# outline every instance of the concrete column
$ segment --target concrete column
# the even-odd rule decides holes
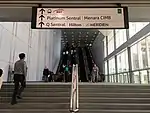
[[[109,71],[109,61],[107,59],[107,70],[108,82],[110,82]],[[106,38],[106,56],[108,56],[108,36],[104,37]]]
[[[134,81],[133,80],[132,71],[132,67],[131,54],[131,48],[129,46],[127,49],[128,55],[128,59],[129,71],[129,79],[130,81],[128,82],[133,83]]]
[[[116,78],[116,82],[118,82],[118,72],[117,59],[117,55],[115,55],[115,68]],[[116,50],[116,35],[115,30],[113,30],[114,38],[114,50]]]
[[[108,82],[110,82],[109,71],[109,61],[107,59],[107,72],[108,76],[107,74],[108,78]]]

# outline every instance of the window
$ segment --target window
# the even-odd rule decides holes
[[[112,53],[114,50],[114,37],[113,30],[109,32],[108,37],[108,54]]]
[[[130,22],[129,25],[129,37],[131,38],[133,36],[147,25],[150,23],[148,22]]]
[[[118,73],[123,72],[127,72],[129,70],[128,66],[129,68],[128,63],[128,54],[126,49],[125,51],[124,51],[118,55],[117,56],[117,63],[118,69]]]
[[[146,39],[143,39],[143,40],[139,42],[131,47],[131,51],[132,65],[133,70],[147,68],[148,66],[147,50],[146,45]]]
[[[104,64],[105,68],[105,75],[107,75],[108,74],[107,69],[107,60]]]
[[[115,58],[114,57],[110,59],[109,62],[109,74],[117,73],[115,71]]]
[[[139,65],[138,56],[138,45],[136,44],[132,46],[131,49],[131,54],[132,66],[133,71],[134,70],[139,69]]]
[[[148,60],[147,58],[148,62],[148,67],[150,67],[150,37],[149,35],[146,39],[147,46],[147,50]]]
[[[149,67],[148,66],[147,52],[146,47],[146,39],[144,39],[140,42],[139,43],[139,54],[140,52],[139,57],[139,63],[140,61],[139,65],[140,63],[140,69],[145,68]]]
[[[122,29],[124,30],[115,30],[116,40],[116,48],[117,48],[125,42],[127,41],[126,30]]]
[[[104,38],[103,42],[104,40],[104,57],[108,56],[107,55],[107,49],[106,42],[106,38]]]

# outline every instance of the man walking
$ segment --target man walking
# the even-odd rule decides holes
[[[22,99],[21,94],[26,86],[26,82],[27,70],[27,66],[25,60],[24,62],[25,58],[25,54],[23,53],[19,54],[19,56],[20,60],[17,61],[14,66],[14,91],[12,97],[11,105],[12,103],[12,105],[17,104],[17,102],[16,98],[21,99]],[[18,85],[21,84],[21,87]]]
[[[99,74],[98,76],[99,72],[99,69],[96,65],[95,63],[94,66],[92,70],[92,82],[98,82],[98,78]]]

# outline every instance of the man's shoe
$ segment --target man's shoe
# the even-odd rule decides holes
[[[17,104],[17,101],[13,101],[12,100],[11,105]]]
[[[19,99],[21,99],[23,98],[19,95],[17,95],[18,100]]]

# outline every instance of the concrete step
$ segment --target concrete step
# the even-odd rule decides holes
[[[80,92],[79,95],[81,97],[95,97],[99,98],[97,97],[102,98],[150,98],[150,94],[148,93],[95,93],[97,92],[89,93],[84,93]],[[37,93],[29,92],[24,92],[23,95],[25,97],[70,97],[70,92],[58,92],[60,93],[56,92],[58,93],[52,92],[35,92]],[[0,92],[0,96],[3,97],[10,97],[12,96],[12,92]]]
[[[28,83],[26,84],[27,88],[71,88],[71,83],[46,83],[42,82],[44,83],[38,83],[40,84],[37,83],[33,84],[35,83],[31,84]],[[13,88],[14,86],[14,84],[13,83],[9,83],[7,84],[3,84],[2,88]]]
[[[58,93],[52,92],[35,92],[37,93],[31,92],[24,92],[23,95],[25,97],[66,97],[70,96],[70,92],[56,92]],[[12,96],[12,92],[0,92],[0,96],[3,97],[11,97]]]
[[[129,84],[125,85],[127,84],[115,85],[106,85],[108,84],[104,85],[98,84],[92,84],[92,83],[88,85],[79,85],[79,88],[84,89],[88,88],[87,89],[91,88],[92,90],[92,88],[95,89],[93,88],[100,89],[104,89],[102,88],[109,89],[149,89],[150,85],[150,84],[146,85],[136,85],[138,84],[131,85]]]
[[[150,84],[143,85],[139,84],[113,84],[101,83],[103,84],[97,83],[79,83],[79,88],[84,89],[84,88],[87,89],[95,89],[93,88],[98,89],[104,88],[109,89],[149,89],[150,85]],[[44,83],[40,82],[42,83],[34,83],[36,84],[32,83],[34,84],[27,83],[27,88],[71,88],[71,83]],[[4,88],[13,88],[13,85],[15,84],[11,83],[9,84],[5,84],[1,87]]]
[[[125,92],[132,93],[150,93],[150,89],[107,89],[109,88],[105,89],[107,88],[98,89],[94,88],[91,88],[87,89],[89,88],[85,88],[83,89],[79,89],[79,92],[90,93],[88,92],[93,92],[97,91],[95,92],[100,93],[104,92],[111,93],[116,93],[114,92],[123,93],[127,93]],[[26,87],[25,92],[70,92],[70,89],[72,88],[27,88]],[[5,88],[0,91],[1,92],[12,92],[13,90],[13,88]]]
[[[144,103],[142,104],[150,103],[150,98],[98,98],[90,97],[84,98],[86,97],[80,97],[79,100],[80,103]],[[66,103],[70,102],[70,97],[23,97],[23,99],[18,101],[20,102],[18,103],[30,103],[28,102],[35,103],[59,103],[63,102]],[[11,97],[2,97],[1,96],[0,101],[4,103],[9,103],[11,101]]]
[[[150,89],[98,89],[100,90],[96,89],[86,89],[88,90],[82,89],[84,90],[79,89],[79,92],[83,93],[81,92],[88,93],[94,93],[92,92],[103,93],[105,92],[110,93],[117,93],[115,92],[120,93],[150,93]]]
[[[139,103],[141,104],[127,103],[80,103],[80,109],[84,109],[95,110],[95,109],[100,110],[106,110],[104,109],[111,110],[150,110],[150,104],[143,104]],[[0,109],[50,109],[48,110],[53,109],[69,109],[69,103],[18,103],[18,104],[11,106],[13,105],[7,104],[0,104]]]
[[[1,108],[0,113],[70,113],[69,110],[59,109],[49,109],[51,110],[47,109],[46,110],[44,109],[37,109],[39,110],[35,109],[16,109],[18,110],[14,109],[2,109]],[[150,113],[150,110],[93,110],[85,109],[87,110],[83,109],[80,109],[79,112],[82,113]]]
[[[65,103],[69,103],[70,101],[70,97],[23,97],[23,99],[19,100],[18,99],[19,103],[31,103],[29,102],[34,103],[60,103],[64,102]],[[0,101],[4,103],[9,103],[11,101],[11,97],[2,97],[1,96]]]
[[[70,92],[70,89],[72,88],[25,88],[25,92]],[[5,88],[0,91],[1,92],[12,92],[13,90],[13,88],[10,89],[9,87],[9,89]]]
[[[95,93],[97,92],[89,93],[84,93],[80,92],[79,95],[81,97],[89,97],[104,98],[150,98],[150,94],[148,93]]]
[[[0,103],[0,109],[67,109],[65,110],[69,109],[69,103],[20,103],[13,105],[6,103]]]

